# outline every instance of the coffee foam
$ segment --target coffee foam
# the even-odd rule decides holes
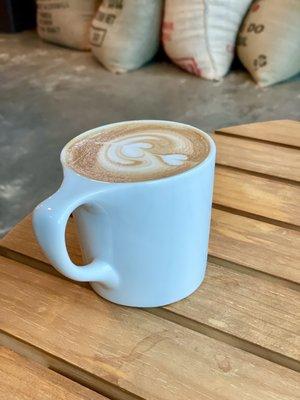
[[[161,123],[129,122],[131,123],[117,125],[110,127],[99,128],[99,132],[94,132],[71,142],[65,149],[65,163],[78,173],[92,179],[108,182],[133,182],[158,179],[174,175],[194,167],[205,159],[209,152],[209,143],[194,127]]]

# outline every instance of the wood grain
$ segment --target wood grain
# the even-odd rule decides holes
[[[5,332],[91,373],[98,377],[146,399],[164,400],[195,399],[199,398],[240,400],[247,392],[247,399],[297,399],[298,374],[293,371],[167,321],[140,310],[117,306],[103,300],[90,290],[76,285],[70,282],[6,259],[0,258],[0,288],[3,300],[0,306],[0,327]]]
[[[299,268],[300,262],[299,258],[300,236],[299,232],[226,212],[220,210],[214,209],[212,213],[212,220],[209,250],[211,255],[231,261],[296,282],[300,280],[300,273]],[[12,229],[0,242],[1,247],[18,252],[46,263],[49,262],[37,243],[32,229],[31,220],[31,216],[28,216]],[[76,263],[81,263],[82,259],[77,236],[74,231],[75,227],[74,221],[70,219],[66,236],[69,244],[69,251],[72,258]]]
[[[209,253],[214,256],[248,267],[292,281],[300,283],[300,255],[299,251],[300,245],[300,233],[292,229],[284,228],[271,224],[227,212],[221,210],[213,209],[209,249]],[[36,241],[32,228],[31,219],[31,215],[29,215],[11,230],[0,242],[0,253],[4,249],[9,249],[14,251],[47,263],[49,262]],[[78,264],[82,263],[82,259],[77,236],[75,230],[75,224],[73,220],[70,220],[68,225],[67,238],[70,255],[73,260]]]
[[[300,121],[284,120],[276,120],[274,121],[269,121],[235,126],[223,128],[218,130],[217,132],[227,133],[240,136],[259,139],[260,140],[300,147]]]
[[[216,209],[213,209],[209,247],[209,254],[230,261],[295,282],[300,283],[300,233],[294,230],[280,227],[278,226]]]
[[[165,307],[178,314],[222,331],[298,361],[300,361],[300,292],[284,287],[279,283],[272,282],[225,268],[209,262],[205,281],[195,293],[182,301]]]
[[[283,147],[270,143],[248,140],[244,138],[233,137],[224,135],[215,134],[213,137],[217,146],[217,163],[220,165],[224,165],[231,166],[247,170],[296,181],[300,181],[300,149]],[[300,136],[300,127],[299,129],[299,138]]]
[[[87,373],[127,393],[147,399],[176,399],[189,398],[226,399],[254,398],[273,399],[295,399],[299,382],[294,372],[238,349],[238,347],[295,369],[300,357],[299,328],[300,293],[288,287],[285,282],[251,271],[255,270],[299,283],[300,238],[295,226],[300,224],[300,188],[294,180],[299,180],[299,155],[295,147],[300,145],[299,122],[274,121],[263,124],[253,124],[222,129],[222,134],[217,134],[218,162],[224,166],[217,167],[214,200],[217,205],[257,215],[254,219],[218,209],[213,210],[211,237],[209,251],[211,255],[251,268],[229,267],[209,263],[205,281],[198,291],[183,301],[158,310],[157,314],[167,319],[162,319],[145,311],[116,306],[103,300],[87,288],[4,258],[0,258],[0,289],[3,294],[0,309],[0,327],[4,336],[41,350],[41,354],[49,354],[62,364],[77,367],[83,382]],[[35,241],[29,217],[0,242],[3,254],[10,250],[20,253],[44,263],[48,262]],[[69,223],[67,238],[71,258],[78,264],[82,263],[74,222]],[[212,339],[214,332],[220,332],[219,340]],[[275,224],[259,221],[260,217],[268,219]],[[191,327],[194,331],[166,320]],[[270,176],[290,180],[285,182]],[[10,373],[10,378],[15,379],[14,373]],[[203,332],[212,337],[205,336],[198,332]]]
[[[249,173],[233,170],[219,165],[216,169],[214,192],[214,203],[255,214],[272,219],[296,225],[300,225],[300,214],[299,210],[300,198],[300,187],[296,184],[275,181],[270,178],[255,176]]]
[[[21,356],[2,346],[0,348],[0,400],[43,400],[47,399],[52,400],[104,400],[107,398],[90,390],[71,380]]]
[[[4,238],[0,239],[0,246],[23,254],[43,262],[49,262],[38,243],[35,236],[32,225],[32,216],[31,214],[26,217],[9,232]],[[82,265],[82,256],[78,239],[75,223],[73,219],[70,219],[66,231],[66,237],[69,253],[72,260],[77,264]]]
[[[260,278],[254,278],[240,272],[234,272],[222,267],[217,268],[210,263],[205,282],[193,297],[202,304],[194,309],[198,309],[198,319],[193,314],[191,318],[212,327],[233,335],[291,358],[295,358],[297,327],[289,323],[295,316],[294,306],[299,298],[298,293],[281,285],[273,284]],[[212,216],[212,227],[210,245],[210,253],[218,257],[241,263],[258,270],[299,282],[299,249],[300,233],[218,210],[214,210]],[[31,240],[35,240],[30,229],[30,221],[27,217],[2,243],[31,257],[40,256],[42,261],[47,261],[43,255],[37,252]],[[282,303],[278,310],[277,319],[267,315],[274,301],[273,292]],[[184,302],[186,310],[182,309],[180,314],[190,318],[190,302]],[[78,244],[74,240],[71,251],[75,250],[72,258],[76,261],[79,253]],[[266,306],[262,311],[256,308],[252,301],[252,297]],[[70,220],[68,233],[74,238],[72,231],[75,222]],[[222,289],[212,290],[217,281],[223,285]],[[283,325],[285,318],[289,334],[285,332]],[[271,341],[270,333],[271,329],[276,329]],[[265,317],[265,323],[258,324],[257,320],[264,321]],[[227,305],[237,304],[235,308]],[[204,296],[207,301],[202,303]],[[257,329],[250,329],[253,325]],[[203,318],[206,314],[209,318]],[[226,291],[226,296],[222,297]],[[244,310],[244,315],[240,314]]]

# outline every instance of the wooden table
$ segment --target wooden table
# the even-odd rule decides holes
[[[0,313],[0,399],[93,399],[214,400],[225,399],[236,400],[299,399],[300,387],[299,294],[300,268],[300,150],[300,123],[291,121],[276,121],[224,128],[214,134],[218,150],[211,235],[207,275],[203,284],[195,294],[182,301],[163,308],[151,309],[136,309],[117,306],[102,299],[94,293],[88,285],[72,282],[59,275],[48,263],[33,235],[30,215],[17,225],[1,242],[0,273],[1,298]],[[77,263],[82,262],[75,229],[71,220],[67,234],[70,254]]]

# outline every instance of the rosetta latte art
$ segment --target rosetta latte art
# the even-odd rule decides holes
[[[97,158],[98,163],[105,169],[114,173],[119,173],[121,168],[126,175],[135,175],[154,174],[161,174],[163,170],[170,169],[177,166],[182,166],[188,160],[190,152],[188,150],[192,145],[188,139],[183,136],[175,135],[172,133],[161,132],[145,135],[137,133],[132,135],[130,134],[123,138],[104,145],[99,151]],[[167,155],[162,152],[167,150]]]
[[[133,126],[129,125],[120,129],[116,128],[97,133],[79,140],[69,147],[67,160],[69,166],[79,173],[94,179],[116,182],[130,182],[157,179],[177,174],[193,167],[204,159],[208,154],[209,146],[205,138],[191,127],[181,129],[163,125],[145,125],[135,123]]]

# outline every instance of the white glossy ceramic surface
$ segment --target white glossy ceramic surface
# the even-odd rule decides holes
[[[213,140],[206,134],[199,131],[210,143],[210,153],[206,159],[195,167],[177,175],[156,180],[127,183],[110,183],[93,180],[78,174],[64,164],[64,149],[61,156],[64,172],[64,179],[62,185],[57,192],[36,207],[33,217],[33,224],[39,243],[55,268],[69,278],[80,281],[89,281],[96,292],[110,301],[128,306],[149,307],[162,306],[179,300],[187,296],[197,289],[204,277],[206,268],[216,150]],[[80,268],[71,262],[67,251],[65,241],[65,230],[68,219],[71,213],[75,215],[83,254],[88,265]],[[167,121],[145,121],[152,123],[163,124]],[[87,133],[97,132],[99,127]],[[172,123],[176,127],[179,123]]]

